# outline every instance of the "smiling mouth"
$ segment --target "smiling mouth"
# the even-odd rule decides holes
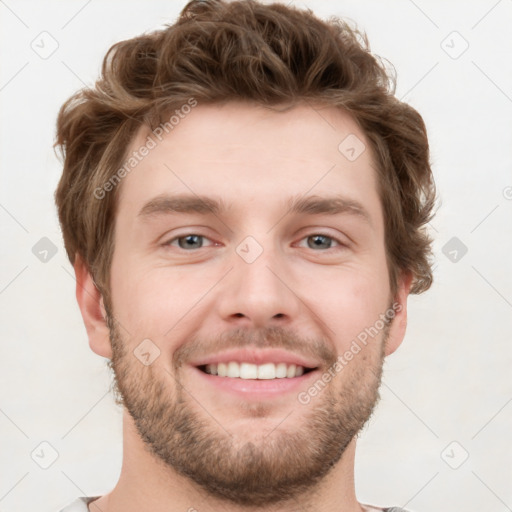
[[[225,363],[200,365],[197,368],[207,374],[220,377],[235,378],[247,380],[261,380],[284,379],[299,377],[316,369],[317,368],[309,368],[293,364],[281,363],[266,363],[259,365],[244,362],[240,363],[234,361]]]

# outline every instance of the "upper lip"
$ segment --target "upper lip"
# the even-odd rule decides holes
[[[221,352],[207,356],[191,363],[195,367],[211,364],[235,362],[242,363],[249,363],[259,365],[267,363],[272,363],[276,364],[280,363],[293,364],[307,368],[315,368],[319,366],[318,362],[307,359],[297,354],[280,349],[234,349]]]

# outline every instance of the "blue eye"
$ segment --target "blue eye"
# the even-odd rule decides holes
[[[196,249],[200,249],[214,244],[210,239],[202,235],[198,235],[193,233],[190,233],[185,235],[174,238],[163,244],[163,246],[168,246],[177,247],[184,250],[189,251]],[[309,235],[301,239],[300,241],[307,240],[307,247],[316,251],[320,249],[328,250],[336,247],[337,246],[343,247],[346,245],[333,237],[324,234],[316,233],[318,234]],[[211,242],[207,245],[203,244],[205,240]]]
[[[326,235],[318,234],[314,234],[316,235],[311,235],[305,238],[308,240],[308,247],[314,249],[322,248],[325,249],[330,249],[334,240],[337,243],[332,237]]]
[[[208,240],[207,238],[201,235],[192,234],[188,234],[183,236],[177,237],[169,241],[164,244],[166,246],[175,246],[174,243],[177,240],[179,248],[186,250],[194,249],[198,249],[203,247],[203,240]]]
[[[325,234],[317,233],[305,237],[301,240],[307,240],[307,247],[316,251],[323,249],[327,250],[331,249],[342,248],[346,247],[346,245],[337,239],[331,236]]]

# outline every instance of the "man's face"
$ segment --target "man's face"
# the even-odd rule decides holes
[[[331,108],[318,110],[303,105],[283,113],[244,104],[196,107],[161,141],[150,135],[158,143],[122,181],[115,227],[115,246],[111,270],[112,313],[116,324],[111,328],[112,362],[121,395],[142,439],[161,461],[217,497],[241,504],[262,505],[280,501],[307,490],[325,476],[369,417],[377,400],[383,358],[402,340],[395,321],[383,329],[382,315],[392,304],[385,253],[383,215],[379,199],[374,164],[363,133],[345,113]],[[241,370],[241,378],[207,374],[222,361],[231,371]],[[130,153],[147,143],[148,133],[140,133],[131,145]],[[311,200],[338,199],[337,207],[325,208],[325,203],[306,205]],[[354,340],[369,328],[373,335],[354,349]],[[205,208],[208,200],[217,201],[219,209]],[[306,369],[293,372],[292,362]],[[345,363],[334,366],[339,355]],[[355,159],[362,147],[363,141],[367,148]]]

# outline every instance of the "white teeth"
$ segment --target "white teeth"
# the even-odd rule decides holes
[[[237,362],[230,362],[229,361],[228,366],[227,376],[232,378],[236,378],[240,377],[240,368]]]
[[[275,364],[271,363],[266,363],[268,364],[259,365],[258,368],[258,379],[275,379],[276,377],[276,369]]]
[[[223,377],[250,379],[270,380],[277,378],[292,378],[301,376],[304,372],[304,367],[293,364],[280,363],[276,364],[272,363],[267,363],[259,365],[248,363],[240,363],[232,361],[227,363],[209,364],[205,366],[206,373]]]
[[[286,363],[280,363],[276,365],[276,377],[279,378],[285,378],[287,375],[287,367]]]
[[[207,364],[206,367],[206,373],[212,374],[213,375],[217,375],[218,373],[218,368],[217,364]]]
[[[218,366],[217,371],[219,376],[224,377],[228,376],[227,375],[227,365],[224,363],[219,363]]]
[[[254,364],[245,363],[241,363],[240,366],[240,378],[245,379],[257,379],[258,377],[258,366]]]

